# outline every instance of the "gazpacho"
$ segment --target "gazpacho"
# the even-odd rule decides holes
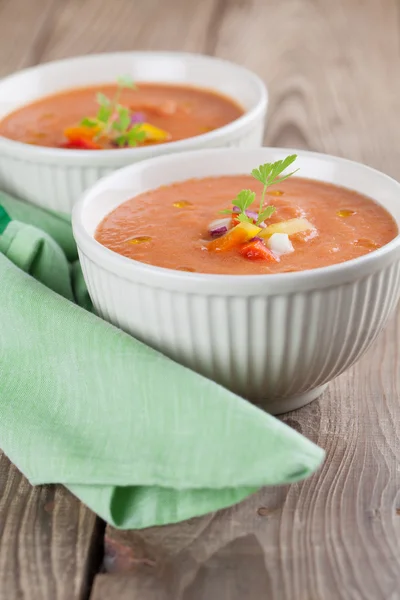
[[[0,136],[21,142],[41,146],[72,149],[97,150],[157,144],[185,139],[209,132],[228,124],[243,115],[244,110],[231,99],[211,90],[194,87],[161,83],[135,83],[129,78],[123,77],[115,84],[88,87],[64,91],[38,100],[11,113],[0,122]]]
[[[389,213],[373,200],[352,190],[315,180],[298,177],[290,177],[293,173],[284,174],[285,169],[295,161],[297,155],[292,155],[283,160],[262,165],[249,175],[211,177],[180,182],[143,193],[123,203],[103,219],[94,235],[96,240],[113,251],[132,259],[160,267],[191,272],[238,275],[269,274],[313,269],[347,261],[373,251],[389,242],[398,234],[397,225]]]

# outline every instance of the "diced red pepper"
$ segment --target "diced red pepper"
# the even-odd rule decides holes
[[[64,135],[67,140],[62,146],[63,148],[72,149],[95,150],[102,149],[102,146],[94,140],[95,137],[100,131],[99,127],[89,127],[81,125],[67,127],[64,131]]]
[[[272,252],[269,248],[267,248],[261,240],[253,240],[243,245],[239,250],[240,254],[241,254],[246,258],[250,260],[265,260],[269,262],[278,262],[280,261],[279,257]]]
[[[85,138],[71,138],[61,146],[64,148],[69,149],[97,150],[102,149],[102,146],[92,140]]]

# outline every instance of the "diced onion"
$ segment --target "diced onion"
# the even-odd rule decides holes
[[[223,235],[227,232],[231,225],[231,217],[227,218],[221,219],[216,220],[209,224],[208,229],[210,236],[214,238],[219,237]]]
[[[144,123],[145,121],[145,117],[144,113],[140,112],[133,112],[131,115],[131,120],[130,118],[131,124],[131,125],[135,125],[140,123]]]
[[[245,212],[246,216],[255,221],[256,221],[258,217],[258,213],[255,211],[251,211],[253,210],[246,209]],[[242,211],[241,210],[238,206],[233,206],[232,211],[233,213],[238,214]]]
[[[246,216],[255,221],[257,221],[258,215],[258,213],[254,211],[248,210],[245,211]]]
[[[271,251],[278,255],[278,256],[291,253],[295,250],[289,238],[288,234],[284,233],[273,233],[267,241],[267,245]]]

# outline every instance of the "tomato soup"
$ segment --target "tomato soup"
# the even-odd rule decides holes
[[[252,243],[260,246],[273,237],[264,233],[288,223],[308,223],[308,229],[286,236],[290,251],[282,254],[273,252],[274,260],[265,259],[252,252],[243,253],[243,248],[215,246],[209,224],[222,218],[221,211],[228,209],[238,190],[250,188],[260,195],[262,191],[262,184],[247,175],[188,180],[143,193],[122,204],[103,219],[95,234],[96,240],[113,251],[135,260],[165,268],[201,273],[247,275],[278,273],[313,269],[347,261],[371,252],[392,240],[398,234],[397,225],[387,211],[368,197],[347,189],[315,180],[293,177],[270,187],[265,196],[266,201],[275,207],[274,213],[265,221],[267,228],[254,235]],[[290,225],[280,229],[290,232]]]
[[[132,88],[119,89],[117,85],[107,85],[74,89],[43,98],[19,109],[4,118],[0,123],[0,135],[21,142],[40,146],[91,149],[103,149],[123,147],[129,145],[154,144],[180,140],[200,135],[228,124],[241,116],[244,112],[242,108],[229,98],[209,90],[194,87],[151,83],[138,83]],[[144,137],[135,139],[133,144],[129,144],[129,135],[124,142],[121,132],[128,133],[133,126],[139,124],[142,128]],[[99,115],[102,129],[96,128],[96,116]],[[109,126],[103,127],[109,109]],[[120,118],[121,128],[114,128],[115,121]],[[147,128],[141,125],[147,124]]]

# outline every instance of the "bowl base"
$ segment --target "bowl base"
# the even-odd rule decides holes
[[[301,394],[280,399],[276,399],[270,402],[268,400],[255,402],[256,405],[271,414],[276,415],[282,414],[301,408],[319,397],[324,392],[328,385],[327,383]]]

